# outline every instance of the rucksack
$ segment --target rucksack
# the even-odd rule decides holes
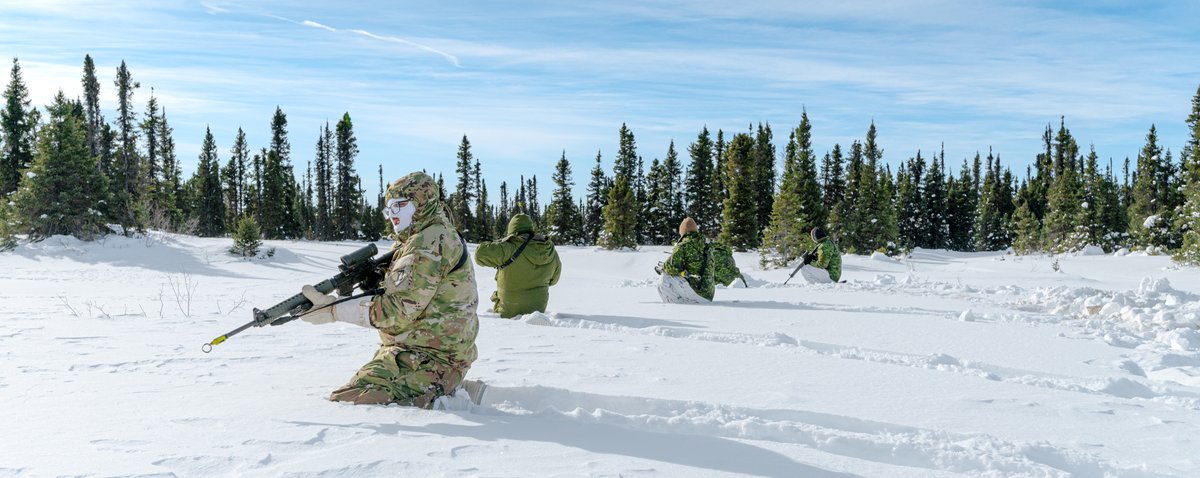
[[[714,281],[719,284],[727,286],[742,276],[734,260],[731,246],[720,243],[712,243],[710,249],[711,260],[713,265]]]

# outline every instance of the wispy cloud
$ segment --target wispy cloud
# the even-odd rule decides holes
[[[337,29],[315,22],[308,20],[304,20],[302,23],[303,25],[323,29],[332,32],[337,32]]]
[[[416,167],[452,174],[455,147],[466,133],[490,177],[547,176],[563,148],[576,164],[577,177],[599,148],[611,162],[621,122],[631,126],[644,158],[662,157],[671,139],[681,150],[703,127],[741,133],[751,122],[770,121],[781,144],[805,107],[814,123],[814,147],[820,151],[861,138],[874,118],[889,163],[946,145],[948,159],[956,162],[990,146],[1020,170],[1040,148],[1041,127],[1063,115],[1081,144],[1095,143],[1101,157],[1135,155],[1151,122],[1157,122],[1162,143],[1179,146],[1187,135],[1182,125],[1200,74],[1200,34],[1188,20],[1200,13],[1196,6],[1137,5],[1115,13],[1089,3],[964,3],[951,0],[916,0],[893,5],[855,0],[765,1],[724,9],[714,2],[617,0],[584,4],[531,0],[520,10],[489,4],[415,4],[402,10],[382,9],[365,2],[287,5],[274,1],[247,3],[211,0],[183,5],[131,0],[96,13],[125,26],[117,31],[71,13],[88,4],[71,1],[0,5],[0,49],[20,57],[37,104],[47,102],[61,86],[70,97],[78,95],[83,53],[92,53],[100,68],[105,111],[113,112],[112,72],[123,58],[144,86],[134,100],[143,106],[151,85],[168,111],[185,161],[193,161],[206,124],[224,148],[241,125],[253,144],[266,144],[271,113],[278,104],[288,115],[296,164],[309,158],[319,125],[348,110],[355,119],[364,167],[384,163],[387,175]]]
[[[364,30],[352,29],[348,31],[378,40],[396,43],[409,46],[432,53],[442,56],[453,65],[457,67],[462,67],[457,57],[429,46],[404,39],[392,36],[377,35]]]

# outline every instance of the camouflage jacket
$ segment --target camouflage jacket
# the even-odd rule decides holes
[[[458,234],[444,213],[444,206],[438,199],[436,184],[424,173],[414,173],[394,182],[388,191],[388,198],[407,197],[417,205],[412,226],[401,234],[393,234],[393,260],[384,280],[384,293],[373,301],[370,312],[371,323],[379,332],[384,345],[396,345],[409,350],[419,351],[447,365],[468,366],[475,360],[477,353],[474,343],[478,329],[477,305],[478,301],[474,271],[469,259],[457,270],[450,272],[466,252]]]
[[[841,260],[840,253],[836,245],[830,239],[826,238],[821,241],[817,248],[817,257],[809,264],[814,267],[826,270],[833,282],[838,282],[841,274]]]
[[[674,247],[671,256],[663,265],[663,270],[665,274],[680,275],[686,278],[689,284],[696,293],[705,299],[712,300],[714,293],[714,265],[711,260],[710,252],[706,246],[706,239],[701,233],[693,231],[684,236]]]

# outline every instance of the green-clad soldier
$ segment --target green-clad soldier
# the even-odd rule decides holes
[[[841,258],[839,249],[831,240],[823,229],[815,226],[810,232],[810,236],[816,245],[813,251],[807,254],[804,258],[800,272],[809,283],[824,283],[839,282],[841,274]]]
[[[561,271],[561,263],[553,244],[541,234],[535,232],[533,220],[527,214],[516,214],[508,223],[506,237],[497,241],[480,244],[476,252],[475,261],[480,266],[496,268],[497,291],[492,294],[493,310],[505,318],[536,312],[545,312],[549,295],[549,288],[558,282]]]
[[[414,172],[389,185],[383,215],[392,225],[393,259],[384,279],[382,295],[335,303],[333,297],[321,293],[311,286],[304,286],[303,293],[314,304],[313,311],[300,317],[307,322],[321,324],[337,321],[378,329],[382,342],[373,359],[361,368],[348,383],[331,394],[330,400],[364,404],[398,403],[403,405],[430,408],[438,397],[450,394],[458,387],[477,355],[475,340],[478,328],[476,282],[464,243],[446,216],[435,181],[425,173]]]
[[[678,231],[681,237],[674,247],[669,259],[662,264],[659,286],[659,293],[664,302],[675,303],[706,303],[712,300],[714,293],[714,266],[711,260],[711,252],[706,239],[698,230],[698,226],[692,218],[688,217],[681,222]]]

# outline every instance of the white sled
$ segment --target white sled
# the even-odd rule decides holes
[[[706,304],[711,302],[700,296],[695,292],[684,278],[677,276],[662,274],[657,286],[660,297],[664,303],[701,304]]]
[[[799,270],[802,276],[809,284],[820,284],[831,283],[833,282],[830,277],[828,271],[809,265],[805,265]]]

